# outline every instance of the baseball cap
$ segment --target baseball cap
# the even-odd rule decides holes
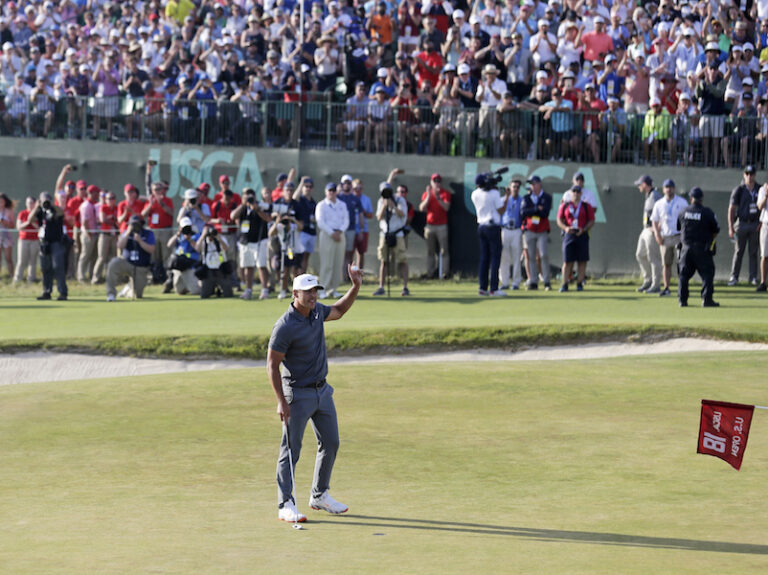
[[[528,184],[529,183],[539,183],[541,182],[541,178],[539,176],[535,175],[532,176],[527,179]]]
[[[286,173],[279,173],[276,177],[276,183],[279,183],[284,180],[287,180],[288,176]]]
[[[675,182],[671,179],[665,179],[663,183],[663,187],[669,187],[673,188],[676,187],[675,184]]]
[[[460,74],[470,73],[470,68],[467,64],[463,63],[459,65],[457,70],[459,75]]]
[[[755,174],[756,172],[755,166],[750,164],[745,167],[744,172],[746,174]]]
[[[705,47],[705,51],[720,51],[719,43],[715,42],[708,42]]]
[[[318,278],[311,274],[302,274],[295,277],[293,281],[293,291],[306,291],[311,290],[315,288],[321,289],[325,289],[323,285],[319,284]]]
[[[198,186],[198,190],[206,194],[208,193],[210,189],[210,185],[208,183],[204,182]]]
[[[385,181],[386,182],[381,182],[379,185],[379,191],[381,192],[388,189],[388,190],[392,190],[392,187],[390,183]]]
[[[582,187],[578,185],[573,185],[570,189],[571,192],[581,193],[582,191]]]
[[[680,100],[686,100],[691,101],[691,97],[689,93],[685,92],[684,92],[680,94],[679,99]]]
[[[219,179],[219,183],[229,182],[230,181],[228,176],[225,174],[223,175],[221,175]]]
[[[186,226],[192,227],[193,224],[191,219],[188,217],[183,217],[179,222],[179,223],[180,228],[188,227]]]
[[[76,184],[76,187],[79,189],[86,188],[87,186],[87,184],[85,180],[78,180]]]
[[[659,105],[660,106],[662,104],[660,99],[658,97],[654,97],[650,99],[650,104],[652,107],[655,106]]]
[[[388,74],[388,73],[387,69],[382,67],[377,70],[377,77],[382,78],[386,78]]]
[[[703,197],[703,192],[701,188],[697,186],[696,186],[691,189],[689,194],[691,198],[696,199],[702,199]]]
[[[635,186],[640,186],[638,185],[645,184],[650,186],[654,183],[650,175],[646,174],[644,174],[639,177],[634,183]]]
[[[595,24],[600,23],[605,23],[605,19],[601,16],[598,16],[594,18],[594,22]]]
[[[351,175],[347,174],[345,174],[341,177],[340,182],[343,183],[347,183],[347,182],[351,183],[353,179]]]
[[[101,191],[99,187],[95,185],[92,184],[88,186],[86,191],[87,191],[88,194],[94,193],[98,193]]]
[[[578,179],[584,180],[585,178],[583,172],[579,171],[574,174],[573,179],[579,180]]]
[[[431,180],[441,182],[442,180],[442,176],[438,173],[433,173],[431,176]]]
[[[333,182],[328,182],[325,187],[325,191],[335,191],[337,187],[335,183]]]
[[[185,190],[184,194],[184,198],[189,200],[190,199],[196,199],[198,196],[198,191],[192,188],[190,188]]]
[[[133,191],[137,191],[137,189],[133,184],[129,183],[124,186],[124,192],[127,192],[133,190]]]

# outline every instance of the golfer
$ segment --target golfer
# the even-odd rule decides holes
[[[349,507],[334,500],[329,493],[330,479],[339,444],[339,438],[336,411],[333,399],[333,388],[325,381],[328,371],[323,322],[340,319],[349,309],[355,300],[362,282],[362,272],[350,265],[347,269],[353,286],[331,307],[318,303],[318,290],[324,290],[325,286],[319,285],[317,277],[309,274],[298,275],[293,282],[293,303],[275,324],[269,343],[267,363],[267,372],[278,401],[277,412],[284,425],[277,469],[279,520],[291,522],[304,522],[307,518],[298,511],[292,496],[292,484],[288,450],[290,446],[294,469],[299,458],[306,424],[311,419],[318,445],[313,484],[309,504],[311,508],[337,514],[346,512]],[[280,375],[280,363],[284,365]]]

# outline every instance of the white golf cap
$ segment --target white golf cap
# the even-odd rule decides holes
[[[743,52],[743,49],[741,45],[735,44],[731,46],[731,48],[733,52]]]
[[[746,77],[742,79],[742,85],[746,85],[753,86],[754,84],[752,78],[747,76],[748,77]]]
[[[715,42],[708,42],[705,47],[705,51],[720,51],[719,43]]]
[[[352,176],[349,174],[345,174],[341,177],[340,182],[343,183],[350,182],[350,184],[353,180]]]
[[[457,71],[458,71],[458,74],[462,74],[469,73],[470,71],[470,66],[465,63],[461,63],[463,64],[459,64]]]
[[[601,16],[597,16],[594,18],[594,22],[595,24],[600,23],[605,23],[605,19]]]
[[[452,16],[454,20],[458,18],[463,18],[465,17],[465,13],[462,9],[458,9],[453,11]]]
[[[547,72],[543,70],[540,70],[536,72],[536,79],[546,79],[548,78],[548,74]]]
[[[184,198],[189,200],[190,199],[196,199],[198,196],[198,191],[194,189],[190,188],[184,191]]]
[[[652,97],[650,101],[650,105],[653,106],[657,105],[661,105],[661,100],[657,97]]]
[[[473,14],[469,19],[469,23],[473,25],[474,24],[480,23],[480,20],[476,14]]]
[[[680,93],[679,100],[686,100],[690,102],[691,100],[691,96],[686,92]]]
[[[185,217],[180,220],[179,224],[180,228],[183,228],[187,226],[192,227],[192,221],[189,217]]]
[[[748,42],[743,45],[743,50],[745,51],[747,50],[754,51],[754,46],[752,43]]]
[[[382,67],[377,70],[377,77],[382,78],[386,78],[388,74],[388,72],[387,68]]]
[[[293,283],[293,290],[298,291],[307,291],[316,288],[323,290],[324,286],[320,285],[317,277],[311,274],[302,274],[294,278]]]

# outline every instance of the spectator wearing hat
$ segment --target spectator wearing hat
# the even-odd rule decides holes
[[[732,115],[735,116],[734,121],[733,139],[737,149],[739,150],[740,165],[746,166],[758,157],[758,149],[756,146],[760,140],[756,139],[760,131],[760,121],[758,117],[758,111],[754,103],[753,93],[751,89],[742,93],[741,100],[741,104],[738,109],[734,108]],[[745,77],[745,83],[748,79],[751,83],[751,79]]]
[[[692,103],[690,94],[686,91],[679,94],[677,111],[672,120],[672,130],[669,145],[670,161],[672,165],[676,165],[679,160],[677,154],[679,149],[685,150],[686,140],[688,143],[689,151],[688,162],[692,163],[694,155],[697,145],[700,141],[699,132],[699,117],[698,108]]]
[[[335,88],[338,69],[340,65],[339,52],[334,46],[334,38],[328,35],[324,35],[319,40],[320,47],[315,50],[314,56],[314,60],[317,71],[318,81],[318,90],[322,92]]]
[[[608,109],[601,114],[600,121],[601,129],[607,139],[607,143],[610,148],[611,159],[611,163],[618,163],[620,158],[621,148],[627,133],[627,114],[620,106],[620,102],[618,98],[614,96],[609,96],[607,100]]]
[[[179,221],[179,227],[174,235],[168,240],[167,247],[172,253],[170,261],[171,277],[165,285],[163,293],[169,293],[174,289],[178,295],[183,295],[189,294],[194,295],[200,295],[200,285],[194,271],[201,263],[201,255],[196,244],[202,234],[195,231],[191,218],[185,217]]]
[[[488,174],[478,174],[475,179],[476,188],[470,196],[477,216],[479,249],[480,249],[478,274],[479,280],[478,295],[500,297],[506,296],[505,292],[499,288],[499,271],[502,248],[501,228],[502,216],[506,209],[510,193],[506,192],[503,198],[493,183],[488,181]]]
[[[232,218],[238,223],[239,239],[239,266],[242,271],[245,286],[241,298],[245,300],[251,300],[254,281],[254,273],[257,267],[261,286],[261,293],[259,299],[264,300],[269,298],[268,245],[268,225],[271,221],[271,204],[267,202],[259,202],[253,189],[244,189],[243,201],[232,213]],[[265,187],[265,193],[269,193]]]
[[[724,130],[726,108],[724,98],[726,83],[719,71],[718,66],[715,62],[710,62],[707,66],[704,78],[700,79],[696,89],[696,95],[699,101],[701,116],[699,127],[701,131],[704,153],[704,166],[719,166],[719,154]],[[710,164],[710,148],[713,160]]]
[[[741,45],[733,44],[730,49],[729,56],[725,63],[727,69],[726,76],[726,88],[724,96],[727,107],[731,107],[734,103],[738,104],[743,88],[742,81],[750,75],[750,68],[743,62],[743,49]]]
[[[649,108],[650,71],[645,62],[645,54],[640,52],[635,55],[634,61],[628,57],[624,60],[623,64],[619,66],[619,74],[626,76],[626,89],[624,95],[625,104],[624,109],[627,114],[646,114]],[[628,56],[631,51],[627,51]]]
[[[614,52],[613,40],[606,32],[605,19],[601,16],[596,16],[593,21],[595,30],[582,34],[582,43],[584,47],[584,59],[591,62],[597,60],[601,60],[609,53]]]
[[[512,44],[504,51],[504,66],[507,71],[507,77],[506,79],[509,90],[517,101],[522,101],[528,94],[531,88],[533,71],[533,62],[532,55],[528,47],[523,45],[522,35],[514,31],[511,36]]]
[[[465,12],[460,9],[456,9],[451,13],[452,25],[447,29],[445,42],[441,45],[441,52],[446,61],[457,62],[459,54],[463,53],[468,36],[471,32],[471,27],[467,21]]]
[[[36,86],[30,91],[29,98],[31,105],[30,120],[32,133],[47,138],[53,122],[54,116],[55,102],[53,96],[53,92],[47,84],[45,78],[38,78]],[[40,128],[42,125],[42,133]]]
[[[643,283],[636,291],[650,294],[659,293],[662,274],[660,249],[655,237],[653,223],[651,219],[655,204],[662,198],[662,194],[655,189],[651,176],[644,174],[634,182],[644,199],[643,217],[642,222],[643,227],[638,239],[635,257],[640,267],[643,278]]]
[[[421,202],[418,208],[420,212],[426,212],[426,225],[424,231],[424,236],[427,248],[427,277],[443,279],[450,276],[450,254],[448,220],[448,213],[450,209],[452,199],[450,191],[442,187],[442,175],[434,173],[421,197]]]
[[[552,196],[543,190],[541,178],[535,174],[527,179],[529,193],[524,197],[521,207],[521,215],[523,222],[523,248],[526,261],[526,270],[528,278],[527,288],[531,290],[538,289],[539,274],[547,291],[551,288],[548,252],[549,235],[550,229],[549,217],[552,206]]]
[[[446,78],[446,82],[437,90],[437,98],[432,108],[432,112],[438,119],[430,134],[430,150],[432,154],[448,154],[455,155],[460,147],[460,141],[458,137],[460,110],[460,100],[452,95],[452,89],[458,79],[456,74],[452,74],[453,78]]]
[[[675,193],[675,184],[673,180],[667,179],[663,183],[664,196],[655,203],[651,215],[651,221],[653,225],[654,235],[661,251],[661,258],[663,265],[663,286],[659,294],[662,297],[670,295],[669,287],[672,273],[672,269],[676,258],[676,249],[680,241],[680,232],[677,226],[677,222],[680,214],[687,206],[686,201]]]
[[[581,145],[591,153],[593,163],[600,163],[600,122],[601,114],[608,109],[607,104],[597,96],[597,89],[595,84],[591,83],[586,86],[579,104],[578,110],[581,114],[582,132],[584,136],[583,144],[580,135],[577,145],[577,149],[582,150]]]
[[[483,81],[479,84],[475,98],[480,104],[478,139],[476,154],[479,158],[485,156],[489,151],[495,155],[493,146],[498,135],[498,129],[495,110],[502,100],[502,96],[506,89],[506,84],[499,77],[499,70],[492,64],[488,64],[483,69]]]
[[[565,68],[569,68],[572,62],[580,62],[584,48],[581,40],[581,36],[584,30],[584,26],[579,26],[575,21],[569,19],[564,22],[562,26],[564,31],[558,41],[558,45],[556,53],[560,60],[561,65]]]
[[[233,191],[230,187],[230,181],[228,176],[225,174],[219,177],[220,192],[215,195],[211,208],[211,216],[209,223],[213,225],[224,241],[226,249],[226,260],[232,262],[237,262],[237,241],[238,227],[232,216],[233,211],[242,203],[241,196]],[[232,263],[232,286],[239,286],[237,277],[238,273],[236,266]]]
[[[586,273],[587,262],[589,261],[589,231],[595,222],[594,211],[591,205],[582,199],[582,190],[580,186],[574,185],[569,189],[570,197],[569,201],[561,203],[557,216],[557,224],[562,232],[562,243],[563,261],[562,274],[563,282],[559,292],[568,291],[568,287],[573,271],[573,264],[577,263],[577,291],[582,291]]]
[[[604,102],[607,103],[609,97],[614,97],[621,100],[625,89],[626,78],[618,73],[618,66],[619,62],[615,55],[610,54],[605,57],[605,68],[603,72],[597,74],[596,83],[599,98]]]
[[[349,213],[345,204],[337,198],[337,185],[331,181],[325,187],[325,199],[318,203],[315,211],[316,225],[319,231],[318,238],[318,253],[320,261],[320,282],[325,288],[321,294],[324,298],[328,296],[335,297],[339,294],[336,290],[341,283],[345,246],[345,231],[349,226]]]
[[[747,253],[749,265],[749,280],[752,285],[757,285],[757,265],[759,214],[758,201],[759,187],[756,182],[756,171],[754,166],[749,165],[744,168],[743,181],[731,193],[728,212],[728,230],[729,238],[734,241],[734,252],[728,286],[734,286],[738,283],[743,256]]]
[[[544,136],[542,140],[546,146],[546,154],[552,162],[559,157],[561,161],[569,156],[569,152],[572,147],[575,157],[579,138],[574,132],[573,115],[572,117],[573,106],[572,102],[564,98],[562,88],[555,87],[552,91],[552,100],[540,105],[538,109],[544,122]]]
[[[451,97],[459,100],[461,108],[465,111],[460,112],[457,121],[457,129],[461,135],[460,138],[467,150],[471,150],[473,146],[473,137],[475,133],[475,128],[477,124],[477,115],[475,112],[480,106],[476,98],[479,85],[478,81],[471,75],[471,69],[469,65],[465,63],[460,63],[457,67],[457,76],[451,88]]]
[[[644,157],[646,163],[650,163],[650,150],[653,149],[656,164],[662,164],[662,143],[667,142],[671,137],[671,117],[659,98],[654,96],[650,102],[651,106],[651,110],[645,115],[642,132]]]
[[[141,298],[148,279],[148,271],[155,248],[155,237],[152,230],[144,228],[142,217],[135,215],[130,217],[127,230],[118,237],[117,246],[119,255],[111,260],[107,268],[106,282],[107,302],[114,302],[117,294],[116,285],[128,281],[130,289],[136,298]]]
[[[537,23],[537,32],[531,36],[528,47],[535,65],[540,68],[546,63],[555,61],[557,56],[556,52],[558,47],[557,38],[550,30],[550,21],[544,18],[540,18]]]
[[[172,200],[167,197],[168,185],[163,181],[152,182],[152,167],[148,161],[146,168],[145,183],[147,191],[147,200],[141,214],[143,221],[152,232],[152,236],[155,241],[155,247],[152,251],[152,261],[159,267],[167,268],[170,252],[167,246],[168,242],[173,235],[173,218],[174,208]]]
[[[684,25],[679,28],[674,41],[668,52],[674,57],[675,63],[675,76],[679,83],[685,81],[688,72],[695,72],[698,64],[702,49],[694,28]]]
[[[206,202],[202,201],[203,194],[199,189],[189,188],[184,192],[182,205],[179,210],[176,217],[176,221],[179,225],[183,218],[189,218],[196,233],[202,233],[203,227],[207,223],[211,216],[210,204]]]
[[[347,136],[351,134],[353,137],[353,151],[360,151],[360,147],[361,141],[364,142],[365,131],[369,102],[364,82],[361,81],[356,83],[354,95],[347,100],[344,119],[336,124],[336,130],[342,152],[347,150]]]
[[[649,97],[652,99],[659,96],[662,86],[662,80],[667,77],[674,77],[675,71],[675,59],[668,49],[668,45],[665,39],[658,37],[653,42],[654,52],[647,58],[647,64],[650,74]]]
[[[378,153],[386,152],[388,148],[388,127],[391,116],[391,109],[385,88],[382,86],[377,86],[374,97],[369,103],[368,108],[368,122],[366,128],[365,138],[366,142],[366,151],[370,153],[372,150]]]
[[[720,228],[714,213],[711,209],[702,205],[703,191],[698,187],[693,187],[690,193],[690,205],[681,212],[678,222],[678,227],[681,231],[681,245],[679,275],[678,298],[680,307],[687,307],[689,292],[688,285],[690,279],[697,270],[702,280],[701,298],[703,307],[717,307],[719,304],[713,300],[715,267],[713,258],[715,237],[719,234]]]
[[[29,106],[29,98],[32,88],[26,84],[22,73],[15,74],[15,82],[7,91],[5,97],[5,111],[2,115],[6,130],[10,134],[14,134],[16,130],[23,130]]]
[[[115,193],[106,189],[103,193],[103,200],[98,207],[99,232],[98,237],[98,245],[97,249],[98,255],[93,271],[92,278],[92,284],[97,284],[102,282],[108,264],[117,254],[117,242],[119,230],[117,215],[118,211]]]
[[[146,202],[139,197],[138,190],[133,184],[128,183],[124,187],[124,197],[126,198],[117,205],[117,220],[119,227],[119,231],[122,233],[126,231],[130,217],[134,215],[140,216]]]

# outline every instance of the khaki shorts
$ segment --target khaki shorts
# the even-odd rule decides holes
[[[671,266],[675,263],[676,247],[680,242],[680,234],[672,236],[667,236],[663,238],[663,242],[661,248],[662,263],[666,266]]]
[[[394,261],[395,265],[406,263],[406,252],[405,237],[397,237],[397,245],[394,247],[387,248],[385,240],[385,234],[381,233],[379,237],[379,242],[377,250],[377,254],[380,261],[386,261],[387,257],[387,249],[389,249],[389,257]]]
[[[768,224],[762,221],[759,236],[759,242],[761,253],[761,258],[768,258]]]
[[[267,267],[268,259],[268,255],[267,250],[269,241],[265,239],[255,243],[239,244],[239,263],[241,268],[251,268],[256,267],[263,268]]]

